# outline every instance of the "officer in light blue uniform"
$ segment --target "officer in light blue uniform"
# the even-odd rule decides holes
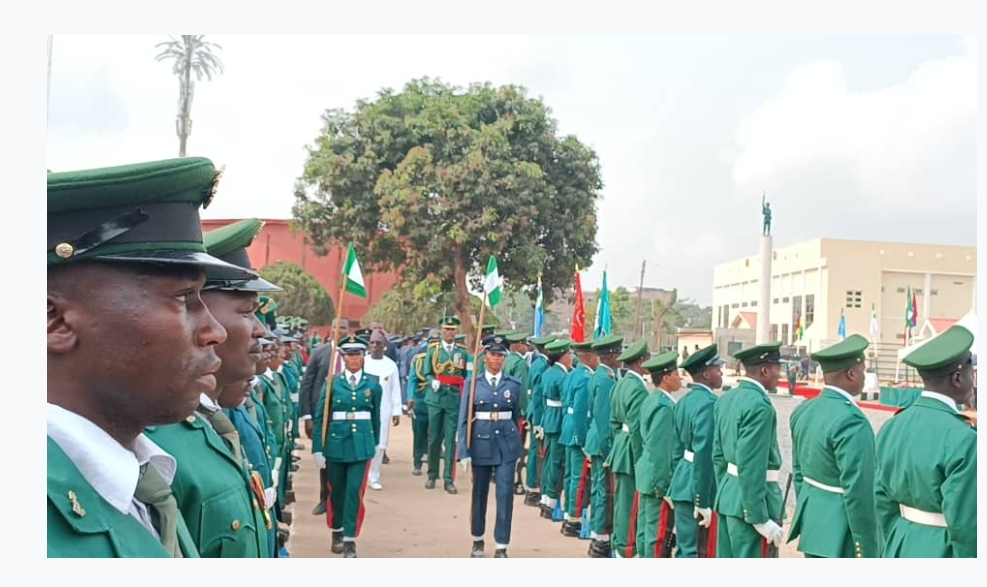
[[[478,374],[472,403],[468,399],[471,381],[467,378],[464,388],[464,399],[461,403],[459,418],[457,455],[461,466],[466,469],[472,467],[472,495],[470,521],[473,540],[471,558],[483,557],[486,514],[491,476],[495,482],[496,516],[494,535],[496,546],[494,558],[507,558],[507,549],[510,540],[514,492],[514,475],[516,464],[523,451],[519,427],[521,392],[521,380],[502,371],[509,349],[508,344],[504,336],[494,335],[483,339],[485,371]],[[470,419],[472,428],[467,435],[467,423]]]

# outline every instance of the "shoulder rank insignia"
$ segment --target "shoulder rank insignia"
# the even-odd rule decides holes
[[[85,509],[80,504],[74,491],[69,490],[67,496],[70,502],[72,509],[73,513],[79,517],[85,517],[86,513]]]

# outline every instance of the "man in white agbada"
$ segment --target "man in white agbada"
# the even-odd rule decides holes
[[[381,467],[389,435],[390,425],[399,426],[402,412],[400,381],[398,365],[384,354],[387,343],[387,338],[383,331],[378,329],[373,332],[370,338],[370,356],[366,359],[364,369],[366,373],[377,376],[383,392],[380,409],[380,440],[374,457],[371,462],[369,477],[370,488],[374,490],[381,490],[380,477]]]

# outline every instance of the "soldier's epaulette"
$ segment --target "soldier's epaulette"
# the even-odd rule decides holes
[[[435,341],[428,343],[427,348],[431,349],[431,348],[442,345],[441,344],[441,341]]]
[[[468,351],[468,348],[464,343],[458,342],[455,343],[456,348],[460,348]]]

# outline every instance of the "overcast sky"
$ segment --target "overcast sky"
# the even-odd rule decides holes
[[[977,82],[976,44],[967,37],[284,37],[216,36],[226,73],[196,85],[188,154],[205,156],[228,166],[216,200],[203,215],[208,218],[289,218],[292,189],[326,107],[349,107],[383,87],[399,88],[410,79],[427,75],[463,85],[473,81],[522,84],[547,101],[563,133],[573,133],[599,153],[605,186],[599,210],[599,254],[582,278],[585,289],[597,289],[604,266],[608,267],[610,285],[637,286],[642,259],[648,262],[646,286],[678,288],[683,296],[710,303],[713,264],[757,252],[762,189],[772,204],[776,247],[823,236],[976,245],[976,146]],[[178,156],[174,126],[179,86],[168,65],[153,61],[163,37],[54,37],[47,166],[59,171]]]

